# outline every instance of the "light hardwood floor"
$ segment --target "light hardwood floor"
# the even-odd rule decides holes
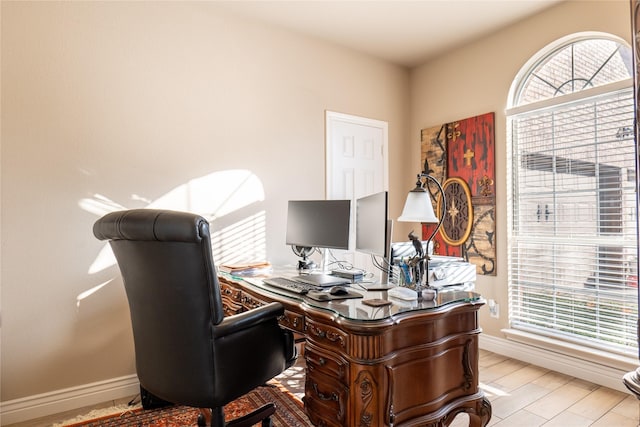
[[[639,404],[637,399],[629,393],[624,393],[594,384],[566,375],[486,351],[480,351],[479,367],[481,387],[491,402],[493,414],[489,426],[502,427],[520,426],[533,427],[541,426],[550,427],[581,427],[585,426],[602,427],[637,427],[639,420]],[[452,426],[458,427],[464,425],[457,417]]]
[[[491,402],[493,413],[489,426],[496,427],[587,427],[639,427],[639,401],[629,393],[624,393],[596,385],[559,373],[486,351],[481,351],[479,363],[481,387]],[[279,381],[300,398],[304,395],[304,364],[301,356],[298,363],[278,377]],[[11,425],[11,427],[40,427],[54,424],[88,412],[93,408],[83,408],[78,410],[26,422]],[[468,426],[468,416],[461,414],[452,422],[451,427]],[[115,402],[107,402],[97,406],[104,407],[127,402],[130,398]]]

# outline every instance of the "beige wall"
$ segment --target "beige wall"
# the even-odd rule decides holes
[[[501,336],[500,329],[507,326],[505,127],[504,111],[511,82],[526,60],[553,40],[578,31],[602,31],[630,39],[630,21],[627,1],[566,2],[510,28],[456,50],[410,71],[340,48],[228,15],[213,2],[104,2],[2,2],[1,255],[2,316],[0,401],[5,401],[127,375],[134,373],[129,318],[120,281],[111,282],[77,304],[76,296],[117,276],[115,268],[88,273],[103,246],[90,233],[97,215],[86,208],[101,205],[96,193],[125,208],[142,206],[193,179],[229,169],[247,169],[257,176],[264,188],[265,200],[238,211],[236,217],[265,211],[267,254],[274,263],[294,261],[283,241],[286,199],[324,196],[324,111],[331,110],[389,122],[391,217],[398,217],[405,192],[412,186],[419,164],[419,133],[422,128],[491,111],[496,112],[497,276],[478,278],[478,290],[502,306],[500,319],[489,318],[486,308],[481,310],[481,324],[486,334]],[[397,226],[395,236],[406,236],[406,227]]]
[[[265,200],[243,208],[236,216],[265,211],[267,255],[275,263],[296,262],[283,237],[288,198],[324,198],[324,117],[326,109],[389,122],[390,186],[402,180],[399,165],[407,155],[409,71],[347,50],[227,15],[213,2],[2,2],[2,342],[1,401],[5,401],[135,373],[128,312],[120,281],[111,282],[77,305],[76,296],[118,275],[115,266],[89,275],[89,270],[103,246],[92,236],[92,225],[99,215],[84,209],[101,203],[96,193],[123,207],[141,207],[159,198],[173,188],[210,173],[233,169],[248,169],[263,183]],[[401,207],[392,206],[392,214],[397,216]]]
[[[441,56],[436,60],[411,71],[411,126],[410,135],[419,135],[420,129],[489,112],[495,112],[496,176],[496,193],[497,199],[496,222],[497,272],[495,276],[478,276],[477,289],[487,299],[493,299],[500,305],[500,318],[492,318],[486,309],[481,310],[480,321],[485,335],[502,336],[501,329],[508,327],[507,252],[506,124],[505,111],[510,87],[515,77],[528,60],[547,45],[565,36],[578,32],[593,31],[609,33],[624,39],[630,44],[631,31],[630,10],[628,1],[580,1],[562,3],[548,10],[499,32]],[[412,141],[411,153],[418,153],[420,141],[416,137]]]

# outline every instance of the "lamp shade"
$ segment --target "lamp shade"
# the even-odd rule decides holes
[[[398,221],[403,222],[439,223],[439,219],[436,217],[429,193],[422,188],[420,192],[415,190],[409,192],[401,215],[398,219]]]

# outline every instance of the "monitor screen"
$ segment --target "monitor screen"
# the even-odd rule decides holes
[[[384,257],[388,256],[390,236],[390,225],[388,219],[388,191],[383,191],[356,200],[356,251]]]
[[[351,200],[300,200],[288,202],[288,209],[286,239],[287,245],[316,248],[349,249],[349,244],[351,205]]]

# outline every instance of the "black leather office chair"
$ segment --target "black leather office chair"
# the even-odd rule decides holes
[[[293,335],[279,327],[277,319],[284,311],[282,304],[274,303],[224,318],[221,294],[212,256],[208,221],[200,216],[188,213],[163,210],[136,209],[107,214],[94,224],[93,231],[97,239],[109,241],[117,260],[122,276],[130,309],[135,348],[137,373],[143,389],[163,400],[182,405],[211,409],[211,425],[225,426],[223,406],[276,376],[292,364],[296,358]],[[271,425],[270,416],[275,410],[274,404],[268,404],[245,417],[231,422],[226,426],[249,426],[261,421],[263,426]],[[209,423],[207,410],[199,417],[198,424]]]

